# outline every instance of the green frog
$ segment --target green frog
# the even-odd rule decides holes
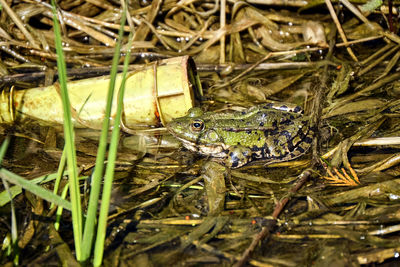
[[[230,168],[238,168],[257,160],[262,160],[268,164],[274,162],[288,161],[303,155],[309,148],[312,141],[313,133],[308,118],[302,114],[303,110],[299,107],[290,107],[284,104],[279,105],[270,103],[252,107],[246,110],[227,113],[203,112],[199,107],[191,108],[186,116],[174,119],[167,125],[167,129],[190,150],[208,156]]]

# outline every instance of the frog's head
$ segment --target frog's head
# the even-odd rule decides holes
[[[182,142],[184,146],[190,150],[200,152],[204,154],[216,153],[215,146],[219,146],[219,137],[217,133],[212,129],[212,125],[209,125],[210,121],[207,117],[207,113],[204,113],[200,108],[196,107],[195,108],[191,108],[186,116],[174,119],[169,123],[166,126],[169,131],[172,134]],[[220,151],[220,148],[216,150]],[[209,150],[211,152],[205,152]]]

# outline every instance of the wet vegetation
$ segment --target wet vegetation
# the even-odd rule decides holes
[[[194,59],[204,92],[195,92],[197,106],[209,111],[220,112],[239,110],[263,103],[279,102],[302,106],[315,132],[310,152],[292,161],[267,164],[261,162],[232,170],[218,164],[210,157],[203,157],[184,149],[160,124],[121,129],[113,174],[111,201],[105,233],[103,266],[159,266],[164,265],[249,266],[396,266],[400,254],[400,172],[400,93],[399,72],[400,44],[397,1],[289,1],[174,1],[75,1],[63,0],[56,3],[68,80],[77,80],[109,74],[115,53],[120,56],[114,69],[122,72],[125,58],[129,69],[134,71],[164,59],[187,55]],[[66,157],[63,153],[67,137],[61,123],[47,121],[52,111],[39,96],[37,102],[44,115],[36,120],[19,114],[14,95],[21,90],[62,83],[58,73],[55,30],[51,2],[36,0],[8,1],[0,0],[0,80],[2,91],[0,104],[1,140],[3,144],[0,154],[2,185],[0,195],[1,208],[0,233],[3,243],[0,259],[2,265],[78,265],[93,259],[78,256],[77,238],[85,244],[85,237],[77,237],[76,226],[70,212],[72,199],[68,192]],[[95,167],[99,170],[98,154],[100,130],[86,127],[75,129],[76,170],[79,180],[77,195],[82,205],[81,221],[85,221]],[[55,189],[64,199],[42,195]],[[29,184],[39,184],[41,189],[30,189]],[[73,120],[80,110],[71,109]]]

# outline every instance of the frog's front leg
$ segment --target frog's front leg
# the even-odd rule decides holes
[[[224,161],[225,165],[230,168],[238,168],[250,162],[252,158],[252,151],[248,148],[243,146],[237,145],[236,146],[232,146],[229,148],[227,157]]]

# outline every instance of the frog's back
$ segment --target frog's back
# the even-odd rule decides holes
[[[247,112],[236,112],[230,119],[226,118],[219,121],[218,134],[223,137],[223,143],[229,147],[231,158],[228,158],[232,167],[239,167],[255,160],[262,160],[267,163],[286,161],[297,158],[305,153],[309,148],[312,141],[313,132],[309,125],[308,118],[299,113],[289,111],[285,111],[257,106],[248,110]],[[234,150],[238,149],[246,159],[240,158]]]

